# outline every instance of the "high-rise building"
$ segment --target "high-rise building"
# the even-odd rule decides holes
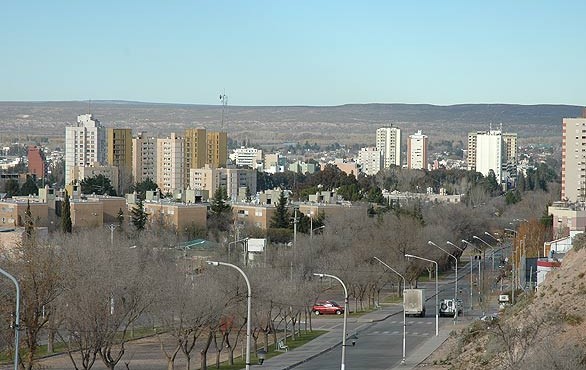
[[[227,146],[227,132],[207,132],[207,162],[210,166],[218,168],[221,167],[225,167],[227,162],[228,157]]]
[[[410,169],[427,169],[427,151],[428,137],[425,135],[423,135],[421,130],[419,130],[414,134],[409,136],[407,148],[407,167]]]
[[[490,130],[488,131],[479,131],[468,134],[467,160],[468,170],[481,172],[484,176],[488,176],[489,170],[493,170],[497,178],[497,182],[507,180],[506,176],[516,178],[517,151],[517,133],[504,133],[500,130]]]
[[[157,152],[156,156],[157,168],[156,172],[157,174],[156,182],[160,189],[164,193],[173,193],[174,190],[180,189],[184,189],[183,161],[184,159],[184,142],[183,138],[179,137],[173,132],[169,137],[161,139],[157,139]]]
[[[132,174],[134,182],[137,183],[142,182],[149,178],[155,183],[157,178],[156,167],[157,139],[154,137],[148,137],[143,133],[138,133],[137,137],[132,139],[132,148],[133,152],[132,157]]]
[[[383,158],[382,151],[374,147],[368,147],[366,148],[362,148],[358,154],[356,162],[361,166],[361,170],[364,174],[369,175],[376,175],[383,167]]]
[[[185,179],[185,184],[189,184],[189,173],[191,169],[203,168],[207,161],[207,134],[205,128],[190,128],[185,130],[184,141],[185,139],[184,165],[185,169],[184,173]]]
[[[42,149],[36,146],[29,146],[27,151],[28,167],[28,172],[33,175],[38,179],[44,179],[47,175],[47,170],[46,159]]]
[[[107,160],[109,165],[118,167],[120,171],[125,171],[130,175],[132,167],[132,129],[128,128],[107,128]]]
[[[562,151],[561,196],[562,200],[573,202],[581,202],[586,201],[586,108],[580,118],[564,118],[562,122]]]
[[[497,182],[500,184],[502,180],[501,172],[503,161],[503,156],[502,152],[503,146],[502,134],[500,130],[491,130],[486,133],[477,135],[476,142],[476,163],[475,165],[476,171],[482,173],[485,177],[488,176],[491,170],[494,172]]]
[[[71,181],[70,173],[74,166],[81,166],[79,167],[89,166],[95,163],[104,164],[106,160],[106,132],[100,121],[96,119],[90,114],[78,115],[76,126],[70,126],[66,127],[65,147],[65,184],[68,185]]]
[[[383,154],[383,162],[385,169],[392,165],[401,166],[401,130],[395,127],[387,127],[385,128],[380,128],[376,130],[376,149],[381,151]]]

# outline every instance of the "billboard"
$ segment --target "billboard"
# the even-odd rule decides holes
[[[266,243],[266,239],[264,238],[249,238],[247,243],[248,245],[248,252],[264,252],[265,250]]]

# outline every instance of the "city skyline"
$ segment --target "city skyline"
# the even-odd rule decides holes
[[[5,57],[0,60],[0,67],[5,71],[0,101],[122,100],[166,103],[219,104],[218,96],[225,92],[231,105],[338,105],[350,103],[422,103],[440,105],[474,103],[559,104],[584,105],[586,77],[580,73],[586,51],[580,46],[586,32],[579,26],[586,5],[576,1],[542,4],[525,1],[513,2],[499,1],[484,5],[458,1],[445,3],[329,2],[314,4],[310,2],[280,3],[255,1],[243,3],[219,2],[210,3],[102,2],[98,3],[36,2],[6,4],[1,29],[4,35]]]

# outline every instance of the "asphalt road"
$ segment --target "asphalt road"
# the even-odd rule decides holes
[[[356,369],[387,370],[401,363],[402,357],[403,329],[403,315],[394,315],[382,321],[373,323],[349,323],[347,331],[348,336],[356,333],[358,338],[355,346],[351,346],[351,340],[347,343],[345,359],[346,369]],[[435,336],[435,298],[431,296],[435,293],[435,284],[426,284],[426,297],[431,297],[426,303],[427,316],[423,318],[411,317],[406,318],[406,354],[408,357],[410,349],[415,348],[431,337]],[[294,368],[300,370],[311,370],[318,369],[329,370],[340,369],[341,359],[341,346],[338,346]],[[453,284],[441,284],[439,299],[448,298],[453,298]],[[449,330],[454,321],[450,318],[439,318],[440,330]],[[338,330],[342,336],[342,323],[338,322],[329,326],[329,330]],[[327,323],[323,324],[320,320],[318,327],[328,328]]]

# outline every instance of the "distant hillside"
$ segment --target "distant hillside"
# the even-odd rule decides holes
[[[497,104],[471,104],[444,106],[421,104],[349,104],[347,105],[326,107],[308,106],[262,107],[228,106],[224,126],[231,137],[239,140],[246,139],[258,144],[280,143],[285,141],[358,143],[373,144],[376,127],[393,124],[404,130],[405,136],[419,129],[430,135],[430,140],[465,140],[467,131],[488,129],[490,123],[495,127],[502,122],[504,131],[518,132],[521,138],[561,137],[561,121],[563,117],[578,117],[583,107],[566,105],[519,105]],[[147,103],[119,101],[91,101],[91,109],[87,102],[0,102],[0,135],[23,135],[32,133],[50,136],[64,136],[64,127],[74,122],[78,114],[85,113],[89,110],[108,127],[127,127],[157,135],[163,135],[189,127],[202,126],[214,130],[221,129],[221,106]]]

